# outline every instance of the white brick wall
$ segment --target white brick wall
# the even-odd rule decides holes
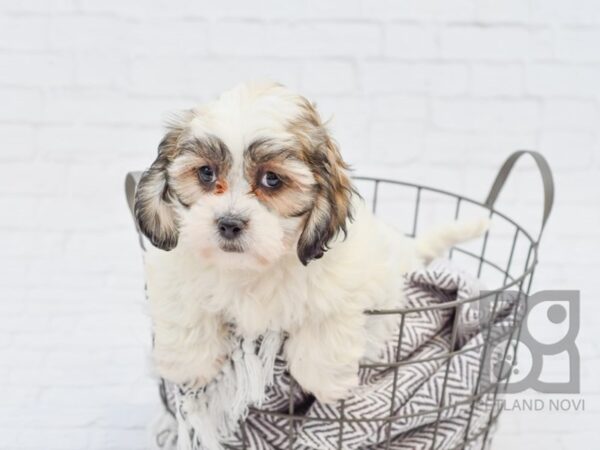
[[[540,149],[553,165],[557,187],[556,206],[542,246],[535,288],[573,288],[582,290],[582,325],[578,340],[581,356],[586,414],[537,412],[505,414],[496,448],[561,449],[588,447],[598,438],[600,349],[597,321],[600,307],[593,290],[600,267],[600,171],[599,137],[600,64],[600,3],[594,0],[374,0],[301,1],[81,0],[0,1],[0,190],[0,330],[0,449],[146,449],[144,426],[152,416],[158,399],[148,369],[149,326],[144,308],[139,250],[121,192],[125,171],[147,166],[161,137],[161,120],[167,113],[208,98],[242,80],[266,76],[299,89],[317,102],[326,116],[333,115],[332,126],[346,156],[359,172],[385,175],[434,185],[482,198],[497,167],[510,151],[522,147]],[[529,162],[518,168],[502,200],[502,208],[531,225],[539,221],[540,197],[539,179]]]

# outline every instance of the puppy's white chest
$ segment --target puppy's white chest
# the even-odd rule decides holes
[[[232,280],[225,282],[215,294],[215,298],[221,298],[223,302],[225,319],[233,323],[242,335],[250,337],[255,337],[269,330],[280,331],[288,331],[302,322],[307,315],[309,293],[308,284],[306,277],[280,273],[276,270],[268,276],[246,283]]]

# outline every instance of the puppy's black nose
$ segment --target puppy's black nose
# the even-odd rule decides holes
[[[237,238],[242,232],[246,225],[246,221],[234,216],[225,216],[217,219],[217,225],[220,235],[224,238],[230,240]]]

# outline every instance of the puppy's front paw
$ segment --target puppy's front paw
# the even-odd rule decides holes
[[[359,384],[358,375],[351,376],[348,376],[344,378],[338,378],[327,381],[323,380],[318,387],[313,389],[312,392],[319,402],[328,404],[335,403],[348,397],[351,393]]]
[[[204,386],[214,379],[220,371],[227,358],[224,355],[209,362],[205,360],[185,360],[177,358],[173,358],[173,355],[167,355],[155,351],[153,356],[156,370],[161,377],[175,384],[186,384],[195,389]]]
[[[312,393],[320,403],[333,403],[346,398],[359,383],[358,372],[358,367],[342,371],[319,372],[313,368],[307,369],[307,368],[292,370],[292,374],[303,390]]]
[[[227,359],[225,355],[221,357],[214,361],[214,363],[209,365],[198,373],[197,376],[188,383],[193,389],[198,389],[208,384],[219,374],[223,367]]]

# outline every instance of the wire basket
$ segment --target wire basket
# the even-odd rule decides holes
[[[345,444],[344,425],[346,421],[361,423],[376,421],[386,436],[376,450],[405,448],[434,449],[484,449],[490,446],[492,430],[501,412],[496,400],[507,388],[514,363],[524,314],[514,314],[512,322],[499,335],[492,332],[494,314],[489,315],[489,322],[482,321],[480,330],[484,334],[478,376],[472,394],[465,400],[443,404],[451,358],[473,348],[454,348],[458,324],[458,309],[468,303],[486,304],[487,309],[495,312],[503,294],[510,291],[516,294],[516,310],[526,311],[527,301],[537,261],[537,252],[541,236],[553,205],[554,189],[552,174],[547,162],[541,154],[531,151],[517,151],[508,158],[500,169],[485,201],[481,202],[443,190],[405,182],[369,177],[355,177],[355,184],[376,215],[398,226],[410,236],[417,236],[423,223],[438,223],[484,213],[490,215],[491,228],[479,241],[454,247],[449,255],[459,266],[484,281],[489,290],[475,297],[447,302],[424,308],[366,311],[370,316],[397,314],[400,325],[397,338],[399,357],[402,346],[405,320],[409,315],[435,309],[453,310],[450,351],[439,356],[445,365],[441,399],[435,408],[422,411],[418,415],[438,414],[434,424],[435,429],[430,441],[417,447],[397,447],[392,444],[390,431],[393,423],[408,418],[394,413],[394,399],[392,394],[390,414],[385,417],[367,418],[345,417],[343,400],[339,404],[340,417],[333,419],[339,423],[338,449],[348,448]],[[495,208],[496,200],[516,162],[524,154],[531,155],[540,171],[543,183],[544,199],[542,222],[539,233],[534,237],[517,222]],[[289,406],[286,412],[251,407],[250,415],[263,415],[285,419],[289,429],[287,441],[281,448],[296,449],[295,425],[310,420],[333,420],[326,417],[308,417],[294,405],[295,391],[300,387],[292,382],[289,394]],[[465,430],[458,444],[446,445],[439,439],[443,411],[466,404],[470,406]],[[394,362],[382,364],[367,364],[362,367],[378,367],[393,371],[393,393],[396,389],[399,366],[409,364],[416,364],[423,361],[401,361],[398,356]],[[492,350],[500,353],[497,376],[483,381],[484,365]],[[471,426],[476,404],[482,401],[489,406],[483,426]],[[253,449],[248,440],[244,438],[241,446],[224,446],[233,449]],[[160,393],[165,407],[170,409],[163,382]],[[135,180],[127,178],[128,198],[135,188]],[[245,436],[245,422],[241,421],[241,434]],[[403,217],[394,217],[399,211]]]

